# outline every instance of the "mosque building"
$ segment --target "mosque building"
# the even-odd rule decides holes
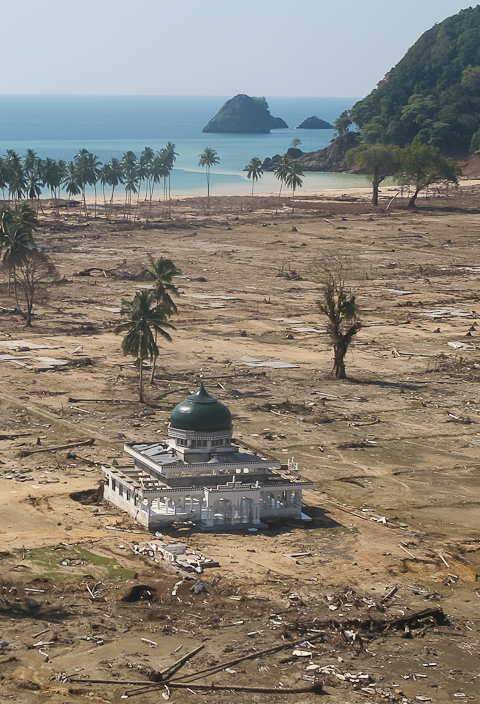
[[[302,515],[302,491],[315,488],[313,484],[292,473],[276,459],[248,453],[234,443],[231,410],[206,391],[202,383],[198,391],[181,402],[173,409],[168,430],[168,441],[127,444],[124,449],[134,460],[122,467],[102,467],[105,474],[104,498],[126,512],[149,530],[156,530],[174,522],[191,521],[206,529],[229,529],[264,526],[269,520],[281,518],[300,519]]]

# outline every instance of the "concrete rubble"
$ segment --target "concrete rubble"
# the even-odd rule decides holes
[[[135,554],[137,554],[150,557],[155,563],[168,562],[173,563],[180,568],[190,570],[201,574],[205,568],[214,567],[218,567],[219,563],[189,548],[185,545],[180,543],[165,543],[158,541],[148,541],[139,543],[135,542],[131,545]]]

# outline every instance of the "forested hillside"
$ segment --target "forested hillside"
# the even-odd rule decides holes
[[[351,109],[349,116],[361,129],[362,140],[369,143],[380,142],[397,144],[401,146],[411,142],[415,137],[439,147],[445,154],[460,155],[468,151],[475,133],[480,127],[480,5],[462,11],[425,32],[399,63],[393,68],[370,94]],[[474,146],[480,141],[480,131],[474,140]]]

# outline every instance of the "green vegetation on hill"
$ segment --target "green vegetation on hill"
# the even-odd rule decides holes
[[[480,5],[462,11],[425,32],[399,63],[385,77],[369,95],[353,107],[348,117],[361,128],[362,141],[368,143],[379,142],[403,146],[416,140],[439,147],[444,153],[460,155],[469,149],[473,138],[480,127]]]

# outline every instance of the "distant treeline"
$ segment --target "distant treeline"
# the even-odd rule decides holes
[[[49,189],[52,199],[58,199],[62,190],[71,198],[81,194],[86,212],[86,199],[85,192],[87,187],[94,188],[96,197],[98,184],[102,186],[104,199],[106,203],[105,186],[111,188],[110,201],[112,203],[116,186],[123,186],[125,190],[125,203],[131,204],[132,194],[140,194],[141,189],[145,186],[145,198],[151,202],[155,186],[163,180],[164,196],[170,193],[170,175],[176,159],[175,144],[168,142],[166,146],[155,154],[153,149],[146,147],[138,158],[132,151],[126,152],[121,159],[112,158],[110,162],[102,164],[97,156],[82,148],[71,162],[49,158],[42,159],[30,148],[23,157],[13,150],[8,150],[6,155],[0,159],[0,186],[4,200],[8,197],[16,201],[27,199],[33,202],[42,196],[42,189]]]

